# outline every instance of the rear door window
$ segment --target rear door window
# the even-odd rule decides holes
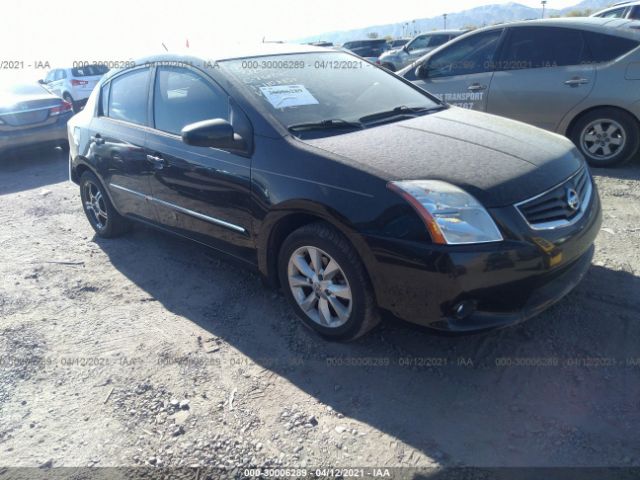
[[[499,66],[503,70],[511,70],[533,68],[561,67],[581,64],[588,60],[588,56],[584,40],[581,31],[572,29],[552,27],[521,27],[512,29],[507,40]]]
[[[591,60],[596,63],[602,63],[611,61],[616,59],[636,48],[640,45],[638,41],[606,34],[591,32],[583,32],[589,49]]]
[[[108,104],[108,117],[142,125],[147,125],[147,109],[149,77],[149,68],[135,70],[121,75],[110,81],[111,86]]]

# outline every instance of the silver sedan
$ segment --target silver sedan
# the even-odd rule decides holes
[[[570,137],[592,166],[609,166],[626,162],[634,157],[640,148],[640,97],[637,93],[640,86],[640,22],[626,20],[595,18],[526,21],[486,28],[462,36],[424,56],[398,73],[448,103],[466,108],[484,111],[522,121]]]

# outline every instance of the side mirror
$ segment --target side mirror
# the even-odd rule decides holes
[[[194,146],[219,148],[224,149],[241,149],[244,144],[242,137],[234,132],[232,125],[226,120],[218,118],[216,119],[206,120],[190,124],[184,127],[181,132],[182,141],[186,144]]]
[[[416,78],[419,78],[424,79],[428,78],[428,66],[426,62],[421,64],[415,69],[415,74]]]
[[[38,82],[39,84],[44,85],[47,83],[44,79],[39,79]]]
[[[402,46],[402,50],[407,53],[409,53],[409,49],[407,45],[408,44],[406,44]]]

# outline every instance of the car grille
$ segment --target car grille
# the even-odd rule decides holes
[[[557,228],[573,224],[582,216],[590,202],[593,188],[591,178],[586,166],[565,182],[542,194],[520,203],[515,206],[533,229],[544,229]]]

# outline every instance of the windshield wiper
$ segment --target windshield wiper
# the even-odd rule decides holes
[[[316,122],[309,122],[291,125],[286,128],[291,131],[295,132],[298,131],[332,129],[363,129],[364,125],[359,122],[353,122],[340,119],[329,119]]]
[[[381,120],[398,116],[412,115],[414,116],[440,110],[447,107],[443,105],[437,105],[433,107],[419,107],[413,108],[402,105],[404,106],[399,106],[387,111],[379,112],[361,117],[359,122],[365,123],[373,121]]]

